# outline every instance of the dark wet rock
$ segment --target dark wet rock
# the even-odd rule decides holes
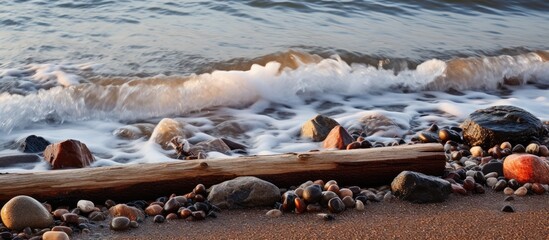
[[[423,143],[436,143],[439,141],[438,134],[437,132],[427,131],[420,131],[422,132],[418,133],[418,139]]]
[[[448,141],[456,142],[457,143],[461,143],[462,141],[461,135],[457,131],[450,129],[442,128],[444,129],[440,129],[438,133],[438,136],[442,143],[446,143]]]
[[[416,203],[442,202],[447,199],[452,190],[451,185],[448,181],[435,177],[416,172],[408,171],[403,171],[396,177],[394,179],[391,184],[391,189],[394,195],[399,198],[405,200]]]
[[[212,204],[222,208],[244,208],[248,207],[271,206],[276,202],[280,200],[280,192],[278,187],[271,183],[255,177],[240,177],[212,186],[207,200]]]
[[[19,195],[11,199],[2,207],[0,216],[3,224],[8,228],[12,230],[20,230],[26,227],[37,228],[43,228],[50,227],[54,222],[53,217],[43,205],[35,199],[31,197],[23,195]]]
[[[225,154],[229,154],[231,153],[231,149],[223,140],[218,138],[219,139],[215,139],[198,143],[190,148],[189,152],[194,156],[198,156],[199,152],[201,152],[205,153],[215,151],[215,152],[219,152]]]
[[[181,207],[181,203],[176,199],[174,198],[170,198],[172,199],[167,200],[164,206],[164,211],[167,213],[175,213]]]
[[[157,223],[161,223],[165,222],[165,217],[162,215],[156,215],[155,217],[154,215],[153,222]]]
[[[0,168],[4,168],[13,167],[19,165],[18,167],[22,166],[18,164],[24,164],[39,163],[41,160],[39,156],[35,154],[19,154],[17,155],[12,155],[0,156]]]
[[[302,126],[301,133],[301,137],[311,139],[316,142],[324,141],[330,132],[334,127],[339,125],[339,123],[333,119],[329,117],[322,115],[316,115],[315,117],[309,120]]]
[[[295,208],[295,199],[299,198],[295,192],[290,190],[291,191],[286,191],[282,196],[282,210],[285,211],[293,211]]]
[[[508,185],[508,187],[512,188],[514,190],[518,189],[521,185],[519,184],[517,180],[513,179],[509,179],[507,183]]]
[[[61,217],[62,221],[63,221],[68,224],[78,224],[79,219],[79,215],[78,214],[69,212],[70,213],[67,213],[63,214],[62,219]]]
[[[92,212],[91,212],[88,217],[91,221],[102,221],[106,219],[106,217],[104,213],[96,211]]]
[[[335,193],[331,191],[323,191],[322,194],[321,205],[323,206],[327,206],[330,199],[334,198],[339,196]]]
[[[509,205],[505,205],[501,210],[503,212],[507,212],[511,213],[516,211],[514,209],[513,207]]]
[[[244,150],[244,151],[248,148],[247,146],[237,142],[230,140],[226,138],[220,138],[230,149],[231,150]]]
[[[494,186],[493,189],[496,191],[503,191],[507,186],[507,181],[502,179],[503,180],[499,180]]]
[[[347,145],[354,141],[353,137],[348,133],[346,129],[338,125],[331,130],[328,135],[323,142],[323,148],[334,149],[332,148],[342,149],[340,150],[346,149]]]
[[[346,208],[354,208],[356,204],[356,202],[352,197],[348,196],[347,196],[342,199],[342,200]]]
[[[314,184],[305,188],[303,192],[303,199],[308,203],[315,203],[319,202],[322,198],[322,188],[320,185]]]
[[[44,151],[48,145],[52,144],[51,143],[42,137],[34,135],[30,135],[25,138],[18,141],[18,149],[23,152],[26,153],[39,153]]]
[[[489,162],[482,166],[482,173],[487,174],[492,172],[496,172],[498,175],[499,176],[503,176],[503,163],[498,161],[496,162]]]
[[[53,169],[76,168],[82,168],[88,166],[95,161],[93,156],[90,151],[85,144],[73,139],[69,139],[64,141],[52,144],[47,147],[44,152],[44,159],[49,162]]]
[[[512,106],[495,106],[485,109],[480,109],[474,112],[462,123],[463,135],[464,140],[471,146],[481,146],[487,149],[493,146],[507,141],[514,145],[517,144],[526,144],[547,134],[547,130],[540,120],[530,113],[520,108]]]
[[[512,149],[512,153],[525,153],[526,151],[525,147],[522,144],[519,144],[515,145]]]
[[[330,212],[335,213],[339,213],[344,211],[345,209],[345,205],[342,200],[338,197],[337,197],[330,199],[328,202],[328,208]]]
[[[507,156],[503,164],[503,170],[505,178],[510,179],[515,179],[522,184],[530,182],[531,183],[536,183],[549,184],[549,162],[545,158],[536,156],[531,154],[514,154]]]

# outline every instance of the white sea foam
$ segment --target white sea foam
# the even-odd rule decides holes
[[[379,119],[384,125],[375,130],[366,138],[372,141],[391,142],[397,137],[409,140],[416,131],[424,129],[433,123],[456,126],[474,110],[495,105],[512,105],[526,109],[544,121],[549,120],[548,90],[524,84],[528,81],[549,84],[549,65],[538,57],[529,56],[486,58],[478,60],[484,64],[472,79],[457,78],[449,80],[457,69],[450,69],[455,63],[438,60],[428,60],[413,69],[396,72],[362,64],[348,64],[337,57],[302,64],[296,69],[288,68],[280,69],[282,64],[273,61],[264,66],[256,65],[245,71],[222,71],[190,76],[158,76],[150,78],[122,78],[122,81],[106,78],[87,79],[78,74],[80,70],[93,68],[93,64],[71,66],[35,65],[24,70],[10,69],[1,70],[0,81],[18,77],[35,84],[38,90],[20,94],[4,92],[0,96],[0,145],[4,145],[32,134],[42,136],[52,142],[72,138],[86,143],[97,159],[93,166],[172,161],[168,156],[175,151],[161,149],[158,145],[144,138],[125,140],[116,138],[112,132],[130,122],[156,122],[165,117],[177,117],[185,121],[195,134],[189,141],[195,143],[221,137],[227,137],[248,146],[248,154],[270,154],[320,149],[320,144],[299,138],[300,126],[308,119],[319,113],[331,116],[346,128],[363,127],[360,122],[362,118]],[[497,86],[510,76],[519,78],[520,86],[509,86],[505,94],[498,92]],[[47,165],[43,163],[25,167],[15,166],[1,171],[33,171],[47,169]],[[0,155],[16,154],[16,149],[0,150]],[[435,91],[450,88],[462,90],[458,92]],[[219,153],[210,153],[210,157],[228,157]]]

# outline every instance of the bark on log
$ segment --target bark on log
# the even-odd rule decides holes
[[[437,176],[442,174],[445,166],[445,158],[442,145],[434,143],[390,147],[336,151],[329,151],[253,156],[226,159],[192,160],[161,163],[61,170],[31,173],[14,173],[0,175],[0,203],[4,203],[13,197],[19,195],[29,195],[41,201],[48,201],[55,204],[66,204],[85,199],[102,203],[109,198],[119,202],[142,199],[148,200],[173,193],[184,194],[190,191],[199,183],[209,186],[240,176],[255,176],[281,187],[296,185],[308,180],[322,179],[326,181],[332,179],[336,180],[341,186],[350,185],[368,186],[388,183],[402,171],[409,170]]]

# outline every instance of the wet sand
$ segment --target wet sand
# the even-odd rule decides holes
[[[390,202],[374,203],[367,205],[365,211],[361,212],[354,209],[349,209],[339,214],[335,214],[335,220],[325,221],[314,213],[295,214],[287,212],[278,218],[270,218],[265,215],[269,208],[234,210],[226,210],[219,213],[217,218],[191,222],[179,219],[159,224],[152,222],[152,217],[148,217],[138,228],[122,232],[116,232],[106,228],[97,228],[87,235],[74,235],[74,239],[474,239],[549,239],[549,194],[522,197],[514,196],[514,201],[504,202],[504,193],[487,190],[486,194],[463,196],[452,194],[446,202],[430,204],[414,204],[398,200]],[[515,213],[501,212],[501,208],[507,204],[514,207]],[[108,219],[102,223],[108,226]]]

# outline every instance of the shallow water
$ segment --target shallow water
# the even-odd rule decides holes
[[[549,34],[549,4],[541,1],[506,1],[498,4],[473,1],[356,1],[188,1],[181,3],[166,1],[91,1],[0,1],[0,114],[0,155],[20,154],[13,146],[13,142],[32,134],[42,136],[52,142],[73,138],[86,143],[98,161],[93,166],[172,160],[173,150],[165,150],[145,137],[128,140],[114,136],[120,127],[136,123],[157,123],[163,118],[175,118],[186,123],[190,142],[194,143],[219,137],[225,137],[247,145],[249,154],[268,154],[319,149],[320,145],[298,137],[301,124],[319,113],[331,116],[346,128],[365,127],[360,120],[386,118],[391,127],[370,126],[368,140],[389,143],[401,138],[409,141],[414,133],[434,123],[444,126],[456,126],[475,109],[504,104],[514,105],[530,111],[542,120],[548,121],[549,55],[547,41]],[[44,163],[5,167],[2,171],[44,170],[49,167]],[[219,153],[210,153],[210,157],[226,157]]]

